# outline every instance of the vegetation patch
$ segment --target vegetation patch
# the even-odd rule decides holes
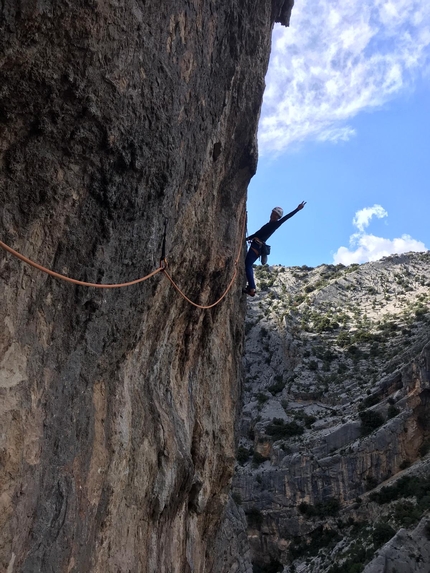
[[[257,508],[253,507],[246,510],[245,511],[245,512],[247,519],[248,526],[251,528],[259,529],[261,526],[263,522],[263,515],[261,511]]]
[[[272,558],[268,564],[261,564],[253,563],[253,573],[277,573],[282,572],[284,567],[283,566],[278,560]]]
[[[372,406],[377,404],[380,400],[380,396],[376,395],[377,394],[374,394],[367,396],[360,405],[359,408],[366,409],[371,407]]]
[[[386,504],[399,499],[415,497],[416,503],[412,503],[409,501],[403,501],[396,506],[394,516],[402,525],[407,526],[417,522],[421,517],[430,507],[430,477],[410,476],[403,476],[392,486],[388,486],[382,487],[378,492],[373,492],[369,495],[369,499],[381,505]]]
[[[388,408],[388,412],[387,413],[388,419],[390,419],[396,417],[400,412],[400,410],[396,407],[394,405],[390,404]]]
[[[253,462],[254,466],[256,466],[260,465],[266,461],[267,461],[268,458],[260,454],[259,452],[255,451],[253,454]]]
[[[300,512],[307,518],[312,517],[322,517],[333,516],[337,515],[341,507],[340,501],[335,498],[329,498],[326,500],[318,502],[314,505],[303,502],[299,504],[298,508]]]
[[[375,549],[383,545],[391,539],[395,534],[395,530],[387,523],[381,522],[376,523],[372,532],[372,538],[375,545]]]
[[[429,440],[425,440],[421,445],[419,449],[419,454],[422,458],[423,457],[429,453],[430,449],[430,442]]]
[[[369,434],[374,430],[382,425],[385,421],[382,415],[378,412],[371,410],[366,410],[359,413],[359,415],[361,422],[361,433],[363,437]]]
[[[400,502],[395,506],[394,513],[394,518],[402,525],[406,527],[413,525],[418,522],[422,515],[424,510],[419,506],[409,501],[405,500]]]
[[[304,428],[295,421],[289,422],[285,422],[279,418],[274,418],[270,424],[266,428],[266,433],[270,436],[275,440],[277,440],[294,436],[304,434]]]
[[[306,428],[311,428],[312,424],[318,419],[315,416],[306,414],[305,412],[301,411],[298,411],[293,413],[294,418],[301,420],[304,424]]]
[[[281,392],[284,388],[286,383],[284,382],[283,377],[284,376],[278,375],[274,377],[275,383],[268,387],[269,392],[273,395],[275,395]]]
[[[249,458],[252,454],[252,450],[242,446],[239,446],[236,458],[239,463],[239,464],[243,465]]]
[[[326,548],[334,547],[342,538],[337,530],[320,525],[312,532],[307,540],[300,537],[295,537],[289,548],[289,557],[293,560],[306,555],[313,556],[317,555],[321,549]]]

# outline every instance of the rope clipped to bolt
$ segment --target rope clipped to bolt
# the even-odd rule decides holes
[[[212,308],[220,303],[228,293],[232,287],[238,271],[238,264],[242,249],[242,244],[238,250],[237,256],[234,263],[234,270],[233,275],[225,291],[217,301],[209,305],[199,305],[188,298],[175,282],[167,270],[166,249],[167,219],[165,219],[161,254],[159,267],[147,275],[139,278],[132,281],[121,283],[104,284],[81,281],[56,272],[41,265],[26,257],[0,240],[0,247],[15,257],[38,270],[60,280],[81,286],[105,289],[121,288],[137,284],[143,282],[161,272],[165,275],[176,290],[188,303],[198,308],[206,310]],[[245,215],[242,227],[242,236],[246,223],[246,217]]]

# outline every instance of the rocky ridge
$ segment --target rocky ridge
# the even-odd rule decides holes
[[[430,466],[426,456],[430,448],[429,402],[430,390],[430,252],[405,254],[362,265],[324,265],[317,267],[256,267],[258,295],[247,303],[245,365],[246,377],[234,489],[234,497],[247,515],[248,535],[255,572],[357,573],[366,567],[366,571],[383,571],[371,563],[375,553],[385,551],[389,562],[403,535],[411,539],[409,545],[417,547],[429,530],[426,517],[430,506]],[[395,559],[398,573],[429,570],[430,562],[427,553],[414,552],[421,569],[408,568],[406,554],[404,568],[399,568],[399,555]]]

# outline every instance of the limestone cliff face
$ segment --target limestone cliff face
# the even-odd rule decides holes
[[[354,573],[363,570],[368,562],[369,571],[378,571],[382,557],[371,559],[382,545],[393,538],[383,552],[393,572],[404,561],[403,573],[407,572],[409,548],[427,542],[430,501],[429,436],[430,343],[430,256],[430,252],[406,254],[359,266],[326,265],[313,269],[306,267],[257,267],[256,272],[260,292],[248,305],[245,352],[246,378],[240,428],[241,437],[234,486],[234,496],[247,515],[247,530],[255,571],[272,571],[318,573]],[[428,553],[415,553],[424,570],[430,569]],[[408,542],[400,560],[399,543],[408,538]],[[421,518],[422,524],[412,531]]]
[[[255,135],[269,54],[271,29],[275,20],[287,23],[292,1],[134,1],[18,2],[5,0],[0,7],[0,187],[2,240],[29,257],[57,271],[90,282],[122,282],[142,276],[158,266],[165,217],[167,224],[167,254],[170,272],[191,299],[210,304],[224,291],[233,272],[233,262],[242,239],[241,230],[247,184],[256,167]],[[224,303],[210,311],[199,311],[181,299],[161,274],[142,284],[118,291],[89,289],[58,282],[1,252],[0,257],[1,288],[0,375],[0,532],[0,570],[12,572],[202,572],[220,568],[213,547],[232,474],[234,453],[234,425],[241,367],[243,307],[240,302],[240,278]]]

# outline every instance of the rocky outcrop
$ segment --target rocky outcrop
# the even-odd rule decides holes
[[[406,573],[425,573],[429,571],[430,567],[430,561],[428,520],[424,518],[412,532],[402,528],[383,548],[378,555],[363,569],[363,573]]]
[[[430,316],[430,255],[411,253],[360,266],[282,267],[260,267],[256,269],[260,294],[248,303],[245,363],[246,376],[234,492],[248,518],[248,536],[255,571],[280,570],[313,573],[348,573],[362,570],[378,549],[403,526],[412,526],[428,511],[427,496],[430,492],[429,469],[422,459],[430,449],[429,431],[430,340],[428,327]],[[411,485],[397,492],[395,482],[405,476]],[[387,499],[376,493],[384,487],[391,488]],[[358,541],[364,549],[361,555],[356,548]]]
[[[210,304],[227,288],[240,242],[247,185],[256,168],[256,132],[274,20],[287,23],[292,1],[255,2],[141,1],[52,3],[3,1],[0,10],[0,198],[2,209],[2,240],[30,258],[61,273],[90,282],[118,283],[143,276],[158,266],[166,217],[168,270],[191,299]],[[232,475],[235,445],[233,427],[240,387],[243,315],[239,280],[223,304],[203,313],[182,300],[161,274],[142,284],[118,291],[88,289],[58,282],[1,252],[0,259],[1,292],[0,373],[0,532],[0,570],[12,572],[190,572],[220,570],[213,550]]]
[[[246,532],[246,518],[244,513],[240,506],[230,497],[226,506],[220,529],[217,536],[215,548],[215,554],[217,558],[213,573],[253,573],[253,569],[251,561],[251,553]]]

